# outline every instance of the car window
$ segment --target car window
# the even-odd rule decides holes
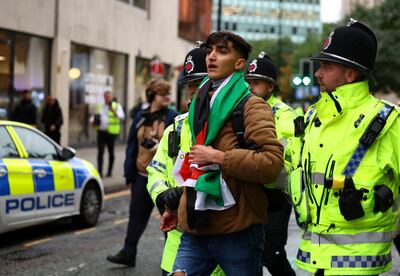
[[[39,134],[29,129],[21,127],[14,127],[15,130],[22,142],[28,154],[28,158],[41,159],[52,160],[58,158],[58,154],[55,145],[49,141]]]
[[[11,138],[8,132],[4,126],[0,126],[0,159],[5,158],[12,158],[19,157],[19,155],[14,143]]]

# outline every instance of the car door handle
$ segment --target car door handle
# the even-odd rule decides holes
[[[34,169],[33,172],[34,175],[39,177],[40,178],[44,177],[47,174],[45,170],[41,169]]]
[[[7,174],[7,170],[4,168],[0,168],[0,177],[2,177],[6,175]]]

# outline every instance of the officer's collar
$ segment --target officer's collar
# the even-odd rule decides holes
[[[273,107],[277,101],[277,98],[273,95],[271,94],[270,98],[266,101],[271,107]]]
[[[325,92],[321,92],[321,98],[316,105],[318,117],[322,124],[323,124],[345,113],[350,109],[354,108],[362,104],[368,100],[370,96],[369,90],[368,81],[361,81],[363,82],[358,82],[341,86],[331,93]]]

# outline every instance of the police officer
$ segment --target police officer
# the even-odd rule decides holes
[[[294,203],[298,222],[304,229],[296,262],[298,267],[318,275],[376,275],[388,271],[391,267],[391,244],[396,232],[396,222],[399,212],[394,203],[398,199],[399,188],[400,158],[399,135],[400,125],[399,110],[391,104],[374,98],[369,91],[369,80],[372,76],[371,72],[374,66],[377,49],[377,41],[372,29],[351,18],[347,25],[338,27],[332,31],[323,44],[320,54],[312,58],[321,64],[315,75],[320,84],[321,98],[317,103],[311,106],[305,116],[302,148],[298,159],[292,162],[294,169],[291,173],[290,195]]]
[[[159,209],[165,211],[163,216],[171,216],[171,219],[176,221],[176,217],[174,213],[178,207],[179,202],[182,191],[175,179],[173,175],[173,168],[176,160],[183,156],[179,151],[181,147],[189,149],[192,143],[188,117],[188,113],[176,116],[174,124],[170,126],[165,130],[156,153],[153,159],[147,168],[149,179],[147,184],[147,188],[153,201]],[[185,59],[182,78],[179,82],[185,86],[189,100],[191,100],[203,78],[207,76],[206,63],[205,65],[206,50],[203,44],[198,42],[197,47],[189,52]],[[164,275],[171,272],[179,245],[181,233],[179,230],[171,230],[167,227],[161,230],[167,231],[167,239],[164,247],[161,265]],[[212,275],[225,275],[218,266]]]
[[[286,185],[287,174],[285,168],[275,183],[268,184],[267,187],[276,189],[267,189],[270,202],[268,210],[268,219],[265,228],[265,237],[263,263],[272,275],[296,275],[291,267],[286,257],[285,247],[287,240],[287,231],[291,210],[291,206],[280,189],[283,189]],[[279,91],[277,83],[277,71],[275,66],[269,57],[262,51],[258,58],[254,59],[250,64],[244,77],[249,84],[252,93],[264,99],[271,107],[274,115],[277,138],[285,145],[289,142],[294,142],[294,120],[297,116],[293,109],[276,97]]]
[[[98,126],[97,133],[97,141],[98,153],[97,158],[98,166],[98,170],[101,176],[103,175],[103,158],[106,145],[108,150],[109,156],[109,161],[108,166],[107,177],[111,177],[115,156],[114,151],[115,141],[118,136],[120,132],[120,121],[124,119],[125,115],[122,106],[118,102],[114,100],[112,93],[109,91],[104,92],[104,104],[100,106],[99,111],[97,115],[98,120],[93,121]]]

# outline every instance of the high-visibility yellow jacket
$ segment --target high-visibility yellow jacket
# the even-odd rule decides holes
[[[291,107],[273,95],[266,101],[270,106],[273,112],[275,121],[275,125],[277,137],[285,147],[284,154],[285,167],[277,179],[274,183],[271,183],[264,185],[268,188],[273,188],[282,189],[286,186],[286,182],[287,175],[286,171],[288,171],[291,163],[291,157],[292,153],[289,151],[297,150],[300,143],[299,138],[294,137],[294,119],[298,116]]]
[[[383,273],[391,268],[391,242],[396,233],[396,222],[399,212],[396,202],[398,198],[400,183],[400,125],[399,110],[395,108],[390,114],[382,131],[366,152],[357,170],[352,175],[356,190],[365,189],[360,203],[365,213],[362,217],[347,221],[339,209],[339,200],[342,189],[333,187],[329,190],[324,184],[327,177],[340,178],[351,157],[359,144],[359,140],[372,120],[386,104],[370,95],[367,81],[340,86],[333,93],[321,92],[321,99],[307,112],[306,117],[310,114],[310,119],[305,131],[300,167],[292,172],[292,176],[302,170],[303,175],[302,179],[292,177],[290,187],[300,187],[303,180],[303,196],[301,201],[308,203],[298,205],[295,209],[303,218],[308,216],[309,220],[302,234],[302,238],[296,262],[299,267],[313,273],[323,268],[325,275],[371,275]],[[395,204],[385,212],[374,212],[374,188],[378,185],[385,185],[392,190]],[[292,162],[294,168],[298,167],[298,159]]]
[[[186,113],[175,117],[175,123],[166,128],[161,139],[155,155],[147,168],[148,174],[148,178],[147,189],[154,203],[155,203],[158,195],[172,187],[177,187],[178,185],[173,176],[173,168],[177,157],[184,159],[183,155],[172,158],[168,156],[168,134],[175,129],[180,135],[180,143],[179,147],[182,151],[187,152],[189,151],[192,144],[190,128],[188,118],[188,113]],[[164,247],[161,265],[162,269],[168,272],[172,271],[173,266],[180,243],[181,232],[178,230],[172,230],[167,233],[167,239]],[[221,276],[226,275],[218,265],[212,275],[217,276]]]

